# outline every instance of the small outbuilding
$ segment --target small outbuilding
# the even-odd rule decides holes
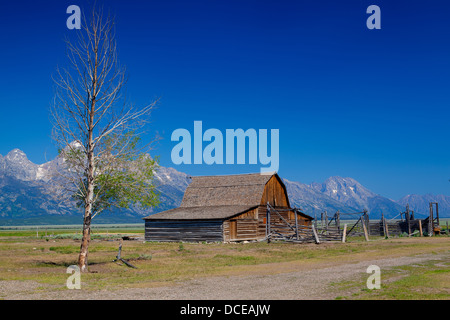
[[[268,175],[256,174],[241,174],[239,175],[209,176],[192,177],[192,181],[186,190],[180,207],[151,215],[145,218],[145,240],[150,241],[186,241],[190,242],[205,241],[215,241],[220,242],[264,240],[271,225],[275,226],[281,224],[288,225],[291,230],[293,225],[310,226],[313,218],[296,209],[291,209],[285,185],[277,174]],[[277,214],[268,214],[268,207],[277,212]],[[292,231],[286,228],[286,232]]]

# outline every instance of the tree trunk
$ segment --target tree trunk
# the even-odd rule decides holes
[[[94,159],[92,143],[92,136],[91,131],[89,135],[89,139],[90,141],[88,151],[88,161],[87,184],[87,192],[85,200],[85,208],[83,228],[83,234],[78,262],[81,272],[86,272],[88,264],[88,249],[90,241],[91,222],[94,196]]]
[[[93,207],[94,195],[94,165],[93,136],[92,132],[93,128],[93,112],[91,112],[90,117],[89,125],[88,142],[88,148],[87,157],[88,163],[87,174],[87,193],[85,199],[85,208],[83,228],[83,234],[78,262],[81,272],[87,272],[88,262],[88,251],[90,240],[91,224]],[[92,105],[93,107],[95,103],[93,101]]]
[[[78,261],[78,265],[81,271],[82,272],[86,272],[88,271],[87,266],[88,268],[88,251],[90,240],[91,222],[91,218],[90,214],[87,213],[87,209],[86,207],[85,214],[85,215],[83,227],[83,233],[80,250]]]
[[[89,153],[88,159],[89,167],[88,165],[87,189],[87,193],[85,201],[85,208],[83,228],[83,234],[78,262],[79,269],[83,272],[87,271],[88,261],[88,249],[90,241],[91,225],[93,204],[94,192],[94,164],[93,157],[92,153]]]

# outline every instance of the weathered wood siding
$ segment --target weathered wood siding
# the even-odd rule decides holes
[[[292,229],[275,213],[273,211],[270,215],[270,226],[272,231],[276,231],[282,234],[291,234],[293,233]],[[266,206],[260,206],[258,209],[258,238],[262,239],[266,236],[267,218],[267,210]],[[282,211],[280,210],[279,213],[291,226],[295,228],[295,214],[296,214],[293,210],[287,211]],[[309,226],[312,222],[303,216],[297,213],[297,222],[299,226]],[[287,209],[286,207],[275,207],[275,209]]]
[[[266,206],[259,206],[259,207],[224,221],[223,226],[223,237],[224,241],[260,240],[266,238],[266,226],[267,222],[266,213]],[[272,212],[271,217],[271,229],[284,234],[292,234],[293,230],[276,214]],[[291,211],[280,211],[280,215],[295,228],[295,213],[292,209]],[[311,221],[299,214],[297,214],[298,225],[310,225]],[[281,209],[287,209],[284,207],[277,207]]]
[[[260,205],[266,205],[268,201],[272,206],[289,207],[289,203],[287,195],[285,190],[280,182],[276,176],[274,175],[267,183],[265,186]]]
[[[258,239],[258,208],[255,208],[230,219],[224,221],[223,226],[223,237],[224,241],[233,241],[254,240]]]
[[[160,220],[162,221],[154,220],[145,220],[145,241],[185,241],[189,242],[208,241],[223,241],[223,220]]]

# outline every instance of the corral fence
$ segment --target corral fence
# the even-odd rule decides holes
[[[341,213],[337,212],[329,219],[326,212],[322,213],[319,221],[316,216],[312,223],[307,225],[298,224],[297,215],[295,215],[295,224],[289,223],[282,215],[282,211],[287,210],[296,212],[301,212],[299,208],[287,209],[276,209],[267,203],[267,214],[266,235],[265,239],[269,242],[274,241],[285,241],[297,243],[302,243],[313,242],[317,243],[329,241],[344,241],[348,235],[358,236],[362,234],[367,234],[366,221],[368,216],[366,211],[359,213],[353,213],[350,215],[360,215],[357,221],[348,228],[346,224],[342,228],[340,220]],[[360,214],[366,214],[363,221]],[[279,219],[271,219],[274,215]]]
[[[418,235],[431,235],[440,233],[438,203],[432,202],[430,206],[429,216],[424,219],[416,219],[412,210],[411,211],[408,204],[405,211],[400,213],[395,217],[391,219],[387,220],[382,212],[381,218],[374,221],[370,221],[368,211],[355,212],[345,213],[338,211],[329,217],[326,211],[320,213],[320,218],[316,215],[311,224],[307,225],[302,225],[298,223],[296,214],[295,224],[290,223],[283,218],[280,211],[287,210],[296,212],[301,212],[299,208],[289,209],[276,209],[267,203],[267,215],[266,236],[265,240],[269,241],[285,241],[297,243],[336,241],[340,241],[345,242],[347,237],[357,237],[364,236],[367,242],[370,236],[383,236],[387,238],[406,234],[407,236]],[[277,216],[279,219],[270,219],[273,215]]]

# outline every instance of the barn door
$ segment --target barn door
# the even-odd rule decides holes
[[[230,235],[230,240],[235,240],[237,237],[237,220],[231,220],[229,221]]]

